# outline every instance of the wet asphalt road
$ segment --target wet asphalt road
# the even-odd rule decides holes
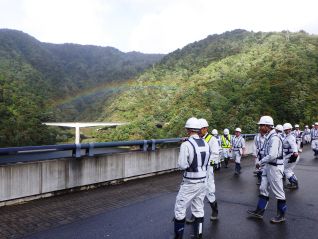
[[[313,152],[306,146],[299,163],[296,167],[295,172],[299,180],[300,188],[294,191],[286,190],[287,206],[286,222],[275,226],[269,222],[270,218],[276,214],[276,200],[271,193],[269,205],[262,220],[249,218],[245,210],[255,208],[258,198],[258,186],[256,186],[256,177],[253,176],[254,164],[251,159],[244,159],[242,166],[242,175],[234,177],[234,163],[227,169],[223,168],[215,174],[217,199],[219,206],[219,221],[211,223],[209,219],[211,210],[207,202],[205,204],[204,238],[218,238],[222,239],[231,238],[278,238],[282,239],[307,238],[313,239],[318,237],[318,159],[314,159]],[[181,181],[181,172],[160,176],[161,184],[156,193],[150,192],[145,183],[143,198],[134,201],[131,195],[131,202],[114,208],[100,211],[97,214],[62,225],[58,225],[20,238],[31,239],[51,239],[55,238],[82,239],[86,238],[95,239],[107,238],[118,239],[128,238],[132,239],[139,238],[166,239],[173,238],[173,224],[171,220],[173,216],[173,210],[178,187]],[[184,238],[190,238],[192,226],[186,225]],[[133,182],[142,188],[143,179]],[[151,189],[156,191],[157,183]],[[129,202],[129,194],[125,195]],[[61,200],[67,200],[62,195]]]

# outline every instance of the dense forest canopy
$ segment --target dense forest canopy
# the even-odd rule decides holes
[[[257,131],[256,123],[261,115],[272,115],[276,124],[286,122],[303,124],[311,124],[318,119],[317,111],[318,63],[318,36],[310,35],[302,31],[295,33],[287,32],[250,32],[243,30],[236,30],[219,35],[212,35],[201,41],[193,43],[164,57],[161,62],[141,75],[123,92],[105,105],[104,115],[101,119],[131,122],[129,125],[119,127],[115,130],[105,130],[96,134],[100,141],[176,137],[184,135],[183,125],[187,118],[193,116],[206,118],[212,127],[221,130],[227,127],[233,131],[235,127],[241,127],[245,133],[253,133]]]
[[[267,114],[273,116],[275,124],[287,122],[303,124],[311,124],[317,120],[318,52],[318,36],[301,32],[251,32],[243,30],[237,30],[209,36],[203,40],[192,43],[167,55],[153,55],[134,52],[123,53],[111,47],[84,46],[73,44],[54,44],[42,43],[27,34],[17,31],[0,29],[0,147],[9,146],[48,144],[56,142],[58,130],[41,125],[44,121],[75,120],[117,121],[130,123],[116,128],[100,130],[94,133],[95,141],[106,141],[140,139],[163,138],[184,136],[184,122],[191,116],[202,117],[207,119],[211,127],[221,131],[225,128],[232,130],[236,127],[241,127],[244,133],[253,133],[257,130],[256,123],[260,116]]]
[[[119,89],[122,84],[140,73],[160,60],[164,56],[159,54],[144,54],[136,52],[123,53],[116,49],[111,47],[86,46],[73,44],[53,44],[43,43],[20,31],[5,29],[0,29],[0,147],[11,146],[48,144],[56,142],[56,130],[49,129],[40,123],[50,121],[94,120],[98,118],[103,105],[106,100],[118,91],[110,90],[109,86]]]

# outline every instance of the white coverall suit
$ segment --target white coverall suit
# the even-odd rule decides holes
[[[210,147],[211,151],[211,154],[207,171],[207,193],[206,195],[209,202],[212,203],[216,200],[215,193],[215,187],[214,174],[213,169],[212,162],[216,162],[219,158],[219,144],[218,139],[214,136],[212,136],[208,143]]]
[[[283,156],[282,141],[273,128],[265,137],[265,144],[264,149],[265,155],[261,161],[260,159],[260,164],[264,166],[261,183],[260,190],[259,200],[255,211],[249,210],[248,209],[248,213],[259,218],[262,217],[267,206],[269,199],[269,187],[272,190],[277,200],[277,216],[270,221],[276,223],[286,220],[284,218],[285,212],[287,208],[286,204],[285,193],[283,187],[283,182],[282,180],[284,168],[283,160]]]
[[[232,156],[235,161],[236,166],[235,167],[235,171],[236,173],[240,173],[241,168],[240,164],[243,151],[243,148],[245,148],[245,142],[244,138],[240,135],[238,137],[236,136],[232,137]]]
[[[313,128],[312,130],[311,128],[311,147],[314,152],[315,152],[315,156],[318,156],[318,129]]]
[[[202,139],[197,135],[192,135],[187,141],[182,143],[180,147],[180,152],[178,162],[178,167],[185,170],[183,177],[183,180],[180,187],[178,194],[176,198],[175,209],[175,219],[180,220],[184,219],[186,215],[186,211],[187,207],[191,204],[191,210],[193,215],[197,218],[204,218],[204,205],[203,201],[206,195],[206,184],[207,166],[209,161],[210,155],[210,148],[208,144]]]
[[[282,179],[284,170],[283,152],[282,147],[282,142],[280,138],[276,133],[274,129],[266,135],[266,139],[264,148],[265,156],[260,162],[261,165],[265,165],[262,176],[262,180],[260,188],[260,194],[269,197],[269,188],[271,188],[276,198],[280,200],[285,200],[285,193],[283,187],[283,183]]]
[[[304,134],[303,140],[304,138],[304,143],[310,143],[311,139],[311,132],[309,128],[305,128],[303,135]]]
[[[297,158],[295,162],[288,162],[290,161],[290,157],[294,154],[292,153],[298,153],[298,147],[297,145],[295,136],[291,133],[289,133],[285,138],[283,142],[284,162],[284,173],[286,177],[290,182],[292,184],[296,184],[298,187],[298,182],[293,170],[298,162],[299,162],[299,155]]]
[[[302,144],[303,131],[298,130],[294,130],[293,133],[296,139],[296,141],[297,147],[299,152],[302,152],[301,146]]]

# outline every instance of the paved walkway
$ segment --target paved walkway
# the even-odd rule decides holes
[[[149,178],[139,179],[115,185],[38,200],[19,205],[0,207],[0,238],[20,238],[31,239],[66,238],[70,239],[93,238],[111,238],[115,239],[128,238],[134,239],[149,238],[172,238],[173,226],[171,222],[175,199],[181,179],[181,172],[176,172]],[[288,208],[287,221],[282,225],[271,225],[268,220],[276,213],[276,200],[272,197],[263,220],[255,220],[247,217],[246,210],[256,206],[258,191],[256,184],[256,178],[252,176],[253,163],[249,158],[243,161],[243,172],[239,177],[233,176],[234,164],[229,168],[216,173],[217,199],[219,203],[220,218],[217,223],[212,223],[208,220],[211,210],[207,203],[204,227],[205,238],[301,238],[318,238],[318,189],[317,185],[318,179],[318,159],[315,160],[307,146],[295,171],[300,183],[300,188],[295,191],[286,191]],[[186,226],[185,238],[189,238],[192,226]]]

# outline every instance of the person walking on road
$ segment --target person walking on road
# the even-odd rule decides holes
[[[311,132],[308,126],[309,125],[305,125],[303,140],[305,144],[309,144],[311,140]]]
[[[302,132],[299,128],[299,125],[297,124],[295,124],[295,130],[293,132],[294,136],[295,134],[296,140],[296,141],[299,153],[300,152],[302,152],[303,144],[302,140],[303,134],[303,130]]]
[[[187,120],[185,126],[189,138],[181,144],[178,162],[178,167],[184,170],[183,179],[178,193],[176,199],[174,211],[174,239],[182,239],[184,230],[186,213],[187,208],[191,205],[191,210],[195,220],[193,224],[193,230],[194,238],[202,238],[203,231],[204,211],[204,199],[206,195],[206,184],[207,168],[210,156],[210,147],[203,139],[199,137],[201,126],[197,118],[192,117]]]
[[[217,220],[218,214],[218,205],[216,200],[215,191],[214,169],[214,167],[218,165],[219,161],[219,154],[220,150],[219,139],[215,136],[217,136],[217,132],[216,132],[215,128],[212,132],[213,135],[209,143],[209,145],[211,149],[210,163],[208,167],[207,176],[207,192],[206,196],[208,200],[212,210],[212,214],[211,215],[210,220]],[[213,165],[212,161],[213,162],[215,163]]]
[[[220,155],[218,156],[217,158],[215,154],[214,161],[214,170],[217,171],[221,169],[221,154],[222,150],[221,145],[221,138],[219,137],[218,132],[216,129],[213,129],[212,132],[211,132],[213,136],[216,140],[218,144],[219,154]]]
[[[286,185],[286,187],[284,188],[293,189],[297,189],[298,187],[298,181],[293,171],[295,167],[299,160],[298,149],[295,136],[292,133],[292,125],[289,123],[285,123],[283,126],[284,131],[286,135],[285,139],[283,141],[283,145],[284,165],[284,173],[287,179],[289,180],[290,184]]]
[[[231,157],[231,144],[232,138],[230,134],[229,135],[229,131],[226,127],[226,129],[224,129],[223,134],[221,137],[222,156],[222,160],[224,160],[225,169],[226,168],[228,168],[228,163]]]
[[[215,136],[208,133],[208,126],[209,128],[208,122],[204,119],[199,119],[199,120],[201,127],[200,135],[208,144],[210,146],[211,152],[208,165],[207,168],[207,189],[206,196],[208,200],[212,210],[211,220],[217,220],[218,212],[218,208],[215,193],[214,167],[216,166],[217,161],[219,157],[219,144],[218,140]],[[190,219],[186,219],[186,223],[190,224],[194,222],[195,221],[195,217],[192,213],[192,215]]]
[[[236,128],[235,131],[235,135],[232,139],[232,155],[233,159],[235,162],[235,175],[239,175],[241,172],[241,159],[245,154],[245,141],[241,134],[241,130],[240,128]]]
[[[317,159],[318,157],[318,123],[317,121],[314,125],[314,126],[311,130],[311,147],[314,152],[314,155]]]
[[[257,206],[255,210],[248,210],[247,213],[251,216],[257,218],[263,218],[264,213],[266,209],[269,199],[269,189],[271,189],[275,196],[277,200],[277,215],[271,219],[271,223],[280,223],[285,221],[285,214],[287,207],[285,194],[283,186],[283,182],[282,178],[284,170],[283,154],[282,141],[275,131],[274,127],[274,123],[272,117],[268,116],[262,116],[258,123],[260,130],[264,133],[265,137],[265,144],[264,148],[265,156],[260,160],[259,165],[264,167],[262,175],[262,181],[260,187],[260,193],[258,202]]]

